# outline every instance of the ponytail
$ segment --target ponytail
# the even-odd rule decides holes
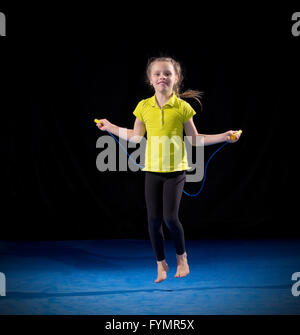
[[[175,92],[176,96],[177,95],[181,98],[193,98],[197,100],[201,107],[201,110],[203,110],[203,106],[201,100],[203,97],[204,93],[201,91],[189,89],[182,93],[179,92],[176,94],[176,90]]]

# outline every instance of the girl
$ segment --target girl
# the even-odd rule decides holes
[[[237,142],[241,134],[235,134],[235,139],[230,138],[236,131],[231,130],[224,133],[209,135],[199,134],[193,122],[193,117],[196,113],[190,105],[179,97],[196,98],[201,103],[202,92],[190,90],[180,93],[180,86],[183,78],[180,64],[172,58],[166,57],[150,58],[146,69],[147,81],[154,89],[155,95],[150,98],[140,101],[133,113],[136,117],[133,129],[121,128],[112,124],[106,119],[100,119],[96,126],[103,131],[107,131],[129,141],[139,142],[147,132],[147,141],[145,161],[145,168],[141,169],[145,172],[145,196],[148,220],[148,229],[152,246],[156,257],[157,265],[157,277],[154,283],[159,283],[166,279],[169,268],[165,258],[164,249],[164,239],[162,227],[163,220],[170,231],[176,249],[177,269],[175,278],[186,277],[190,273],[185,246],[184,231],[178,216],[180,201],[186,177],[186,170],[191,169],[188,165],[183,139],[183,128],[187,136],[191,136],[193,145],[197,145],[197,137],[204,136],[204,146],[224,142]],[[169,138],[167,137],[181,138],[181,146],[176,145],[174,140],[174,148],[169,154],[173,160],[162,154],[158,147],[151,145],[151,138]],[[181,160],[175,159],[179,156]]]

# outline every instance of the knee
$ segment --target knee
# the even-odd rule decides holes
[[[164,215],[164,221],[168,227],[177,226],[179,224],[179,220],[178,215]]]
[[[162,223],[162,219],[158,217],[148,217],[148,225],[149,229],[159,229],[161,227]]]

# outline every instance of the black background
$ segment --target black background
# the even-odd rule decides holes
[[[205,91],[202,113],[196,103],[189,101],[196,110],[194,121],[199,133],[213,134],[233,129],[243,129],[243,135],[238,143],[227,146],[215,156],[209,167],[205,188],[197,198],[191,198],[183,194],[179,215],[185,231],[186,239],[251,237],[262,238],[285,237],[299,237],[297,213],[297,174],[292,172],[292,168],[297,166],[298,147],[297,138],[299,79],[300,39],[291,34],[291,16],[298,8],[285,9],[274,6],[265,10],[258,5],[207,9],[192,4],[170,5],[165,8],[149,3],[143,7],[115,4],[115,8],[95,8],[80,5],[76,8],[46,7],[0,8],[7,16],[7,37],[0,37],[1,83],[1,239],[61,239],[148,238],[147,215],[144,197],[144,171],[99,172],[96,167],[96,158],[100,151],[96,146],[97,137],[107,135],[95,127],[94,118],[104,118],[121,127],[133,128],[135,118],[132,113],[139,101],[153,94],[145,83],[145,70],[148,58],[163,55],[174,57],[182,63],[185,76],[183,87]],[[199,190],[201,183],[186,183],[185,190],[192,193]],[[218,146],[205,147],[206,160]]]

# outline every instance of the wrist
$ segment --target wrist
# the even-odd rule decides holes
[[[118,129],[116,128],[119,128],[115,125],[110,123],[109,128],[108,126],[108,131],[116,135],[118,133]]]

